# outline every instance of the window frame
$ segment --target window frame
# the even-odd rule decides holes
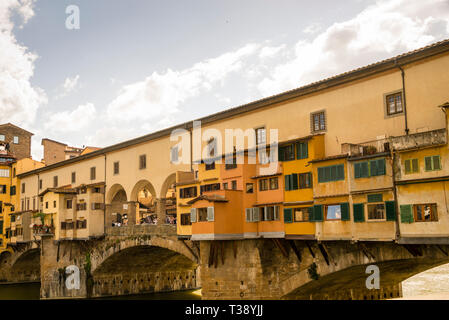
[[[254,183],[246,183],[246,193],[253,194],[254,192]],[[250,189],[248,188],[250,185]]]
[[[146,154],[141,154],[143,155],[139,155],[139,170],[143,170],[147,168],[146,163]]]
[[[386,218],[386,203],[384,202],[367,202],[366,205],[366,221],[369,222],[379,222],[387,221]],[[383,214],[383,218],[381,218],[371,219],[369,215],[369,206],[376,206],[378,205],[383,205],[384,209]]]
[[[342,212],[341,203],[335,203],[333,204],[325,204],[323,210],[324,208],[324,221],[342,221],[341,216]],[[339,206],[340,208],[340,218],[334,219],[329,219],[328,216],[328,207],[330,206]]]
[[[117,175],[121,172],[120,171],[119,161],[115,161],[114,163],[113,161],[113,175]]]
[[[311,123],[311,132],[314,133],[325,132],[327,129],[327,122],[326,111],[324,110],[320,110],[318,111],[317,111],[310,113]],[[318,123],[319,129],[315,129],[315,116],[318,116]],[[323,115],[322,120],[321,118],[321,114]]]
[[[267,144],[266,143],[267,139],[266,132],[266,128],[265,126],[261,126],[254,129],[255,130],[256,146],[261,145]],[[263,130],[264,134],[264,140],[263,142],[259,141],[259,133],[258,135],[259,130]]]
[[[310,211],[309,213],[310,208],[313,210],[313,207],[299,207],[296,207],[292,208],[292,221],[293,223],[300,222],[298,223],[307,222],[311,222],[310,217],[311,219]],[[308,219],[306,220],[297,220],[296,217],[296,211],[304,211],[304,210],[306,211]]]
[[[422,203],[420,204],[413,204],[412,206],[414,222],[437,222],[439,221],[438,216],[438,207],[437,203]],[[417,207],[420,207],[418,206],[422,207],[426,206],[430,206],[431,212],[431,219],[429,220],[425,220],[425,216],[423,214],[423,218],[422,220],[418,220],[417,217]],[[433,207],[435,207],[435,211],[434,213]]]
[[[389,93],[388,93],[384,95],[384,103],[386,115],[387,117],[400,115],[405,113],[404,112],[404,102],[403,104],[404,99],[402,90],[401,90],[393,92]],[[395,111],[390,113],[390,109],[389,98],[393,96],[394,98],[394,107]],[[401,109],[402,110],[398,111],[397,96],[400,96],[401,100]]]
[[[437,171],[443,170],[442,169],[441,156],[439,155],[433,155],[429,156],[425,156],[424,159],[424,168],[426,172]],[[434,162],[434,158],[437,157],[438,157],[439,168],[437,169],[435,169]],[[431,169],[427,169],[426,163],[426,159],[427,159],[430,158],[431,160]]]

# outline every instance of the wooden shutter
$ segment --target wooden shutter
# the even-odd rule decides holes
[[[361,176],[362,178],[370,176],[369,175],[368,162],[362,162],[361,165]]]
[[[245,211],[246,222],[252,222],[252,214],[253,208],[246,208]]]
[[[328,182],[331,181],[331,167],[325,167],[324,170],[324,182]]]
[[[323,221],[323,205],[314,205],[313,208],[313,221]]]
[[[95,203],[91,203],[91,209],[94,210],[95,210]]]
[[[405,170],[405,174],[407,174],[411,173],[412,169],[411,171],[411,160],[409,159],[407,160],[405,160],[404,164]]]
[[[324,182],[324,168],[320,167],[319,169],[318,167],[318,181],[319,183]]]
[[[256,222],[260,221],[260,209],[258,207],[254,207],[253,209],[252,207],[252,219],[255,223]]]
[[[412,159],[411,161],[412,165],[411,166],[412,172],[419,172],[419,166],[418,159]]]
[[[290,208],[284,208],[284,223],[291,223],[293,222],[292,215],[292,209]]]
[[[280,216],[279,212],[280,210],[280,206],[274,206],[274,220],[278,221],[279,219],[280,221]]]
[[[214,207],[207,207],[207,221],[214,221]]]
[[[412,209],[412,205],[400,205],[400,211],[401,219],[401,223],[410,223],[414,222],[413,214]]]
[[[440,156],[434,156],[432,157],[433,163],[433,170],[439,170],[441,169]]]
[[[381,159],[377,160],[377,171],[378,175],[385,175],[386,173],[386,166],[385,159]]]
[[[360,178],[361,176],[361,163],[355,163],[354,166],[354,177],[356,178]]]
[[[344,165],[342,164],[343,165],[338,165],[337,168],[337,179],[340,180],[344,180],[345,177],[344,172]]]
[[[284,148],[282,147],[278,147],[278,160],[280,161],[284,161]]]
[[[180,189],[180,198],[184,198],[184,189]]]
[[[290,191],[291,190],[290,179],[290,175],[286,175],[285,178],[285,189],[286,191]]]
[[[190,212],[191,222],[196,222],[197,220],[196,221],[197,215],[197,209],[195,208],[191,208]]]
[[[370,176],[376,176],[378,175],[377,166],[377,160],[372,160],[368,163],[370,163]]]
[[[340,204],[341,210],[341,220],[344,221],[350,221],[349,203],[342,203]]]
[[[354,218],[354,222],[363,222],[365,221],[364,212],[364,204],[362,203],[358,204],[353,204],[353,210]]]
[[[425,157],[425,170],[427,171],[431,171],[432,169],[432,157]]]
[[[370,194],[368,195],[367,196],[367,202],[371,203],[374,202],[382,202],[383,199],[383,195],[381,194]]]
[[[268,209],[265,205],[264,210],[264,221],[267,221],[268,219]]]
[[[297,190],[298,188],[298,174],[295,174],[295,173],[291,175],[291,179],[292,181],[291,185],[293,190]]]
[[[331,166],[330,169],[330,177],[329,181],[334,181],[338,180],[337,177],[337,166]]]
[[[389,221],[396,221],[396,208],[395,201],[387,201],[385,202],[386,210],[386,220]]]

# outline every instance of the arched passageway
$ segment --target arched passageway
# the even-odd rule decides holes
[[[28,250],[21,254],[13,263],[10,268],[10,279],[15,282],[40,281],[40,250],[37,248]]]

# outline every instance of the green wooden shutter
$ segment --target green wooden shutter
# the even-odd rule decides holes
[[[412,210],[412,205],[400,205],[401,223],[412,223],[414,220]]]
[[[295,173],[291,175],[291,179],[292,181],[291,185],[293,190],[297,190],[298,188],[298,174],[295,174]]]
[[[290,191],[291,190],[290,179],[290,175],[286,175],[285,178],[285,189],[286,191]]]
[[[355,163],[354,166],[354,177],[356,178],[360,178],[361,176],[361,163]]]
[[[349,203],[342,203],[340,204],[341,210],[341,220],[344,221],[350,221]]]
[[[293,221],[292,213],[292,209],[290,208],[284,208],[284,222],[287,223],[292,223]]]
[[[354,218],[354,222],[363,222],[365,221],[364,212],[364,204],[362,203],[358,204],[353,204],[353,210]]]
[[[324,168],[320,167],[319,169],[318,167],[318,181],[319,183],[324,182]]]
[[[383,197],[382,194],[371,194],[367,195],[367,202],[371,203],[374,202],[382,202]]]
[[[411,166],[412,172],[417,173],[415,172],[419,172],[419,166],[418,159],[412,159],[411,161],[412,165]]]
[[[308,158],[308,144],[303,142],[298,142],[300,143],[296,143],[296,155],[297,159],[304,159]]]
[[[361,177],[364,178],[368,177],[369,175],[368,162],[364,162],[362,163],[361,164]]]
[[[337,168],[337,180],[344,180],[344,165],[338,165]]]
[[[377,171],[378,175],[385,175],[386,171],[386,166],[385,159],[381,159],[377,160]]]
[[[314,220],[313,209],[313,205],[312,207],[308,207],[307,209],[308,213],[308,220],[310,221],[314,221],[313,218]]]
[[[314,205],[313,208],[313,212],[314,220],[312,221],[323,221],[323,205]]]
[[[284,148],[282,147],[278,147],[278,160],[280,161],[284,161]]]
[[[412,169],[411,171],[411,160],[409,159],[407,160],[405,160],[404,164],[405,170],[405,174],[407,174],[411,173]]]
[[[370,164],[370,176],[376,176],[378,175],[377,166],[377,162],[376,160],[372,160],[368,163]]]
[[[337,179],[337,166],[331,166],[330,169],[330,181],[336,181]]]
[[[386,220],[389,221],[396,221],[396,208],[395,201],[387,201],[385,202],[386,210]]]
[[[329,167],[325,167],[324,170],[324,182],[328,182],[331,181],[331,168]]]
[[[431,171],[432,169],[432,157],[425,157],[425,170],[427,171]]]
[[[306,173],[306,187],[308,188],[312,188],[313,186],[312,173],[310,172],[308,173]]]
[[[434,156],[432,157],[433,163],[433,170],[439,170],[441,169],[440,156]]]

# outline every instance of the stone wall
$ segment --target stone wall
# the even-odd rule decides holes
[[[10,151],[18,160],[23,158],[27,158],[31,157],[31,138],[32,134],[17,127],[7,124],[3,124],[5,125],[0,125],[0,134],[5,136],[5,142],[9,143],[10,147]],[[17,144],[13,143],[14,136],[19,137],[19,143]]]

